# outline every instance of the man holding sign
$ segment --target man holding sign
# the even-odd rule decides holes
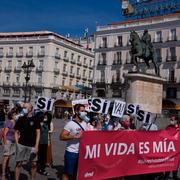
[[[72,178],[74,179],[76,178],[78,161],[79,151],[79,141],[82,135],[82,132],[86,130],[86,123],[83,121],[87,118],[85,110],[85,106],[81,104],[77,104],[75,109],[75,113],[74,120],[70,121],[66,124],[64,128],[60,134],[60,140],[67,141],[66,149],[64,158],[64,173],[62,179],[63,180],[68,180]]]

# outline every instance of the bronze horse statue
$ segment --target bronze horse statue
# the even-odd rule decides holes
[[[154,49],[151,43],[151,38],[149,34],[148,34],[146,30],[142,38],[144,40],[141,40],[139,36],[135,31],[131,31],[130,36],[131,49],[130,53],[131,57],[131,62],[136,66],[137,72],[139,72],[138,59],[136,58],[143,59],[145,62],[148,69],[150,66],[149,61],[151,60],[154,66],[155,70],[155,74],[159,76],[159,67],[157,63],[157,59],[154,52]]]

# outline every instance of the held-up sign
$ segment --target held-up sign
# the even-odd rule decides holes
[[[110,102],[112,102],[104,99],[96,98],[91,98],[93,99],[89,99],[89,103],[90,109],[91,112],[100,113],[107,114],[110,106]]]
[[[74,106],[77,104],[83,104],[85,106],[85,110],[89,112],[89,106],[88,99],[80,99],[78,100],[74,100],[72,101],[73,113],[74,111]]]
[[[52,111],[53,106],[54,102],[54,99],[53,99],[46,97],[38,97],[36,104],[36,108],[34,109],[37,109],[47,111]]]
[[[135,104],[129,104],[131,103],[127,104],[127,107],[126,112],[131,115],[135,115],[138,121],[149,124],[152,123],[152,118],[153,114],[152,113],[141,110],[139,105]]]
[[[123,116],[126,105],[126,102],[122,101],[115,100],[114,103],[113,107],[112,116],[119,117],[121,118]]]

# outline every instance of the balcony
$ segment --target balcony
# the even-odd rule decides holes
[[[106,60],[100,61],[100,59],[97,65],[100,66],[106,66],[107,64]]]
[[[6,67],[5,67],[4,71],[7,72],[11,72],[12,70],[12,66],[8,66]]]
[[[75,65],[76,61],[75,59],[71,59],[70,61],[73,65],[74,63]]]
[[[43,66],[40,66],[36,68],[36,72],[43,72]]]
[[[13,82],[12,86],[15,87],[20,87],[21,85],[21,83],[19,82]]]
[[[10,89],[8,89],[8,90],[3,92],[3,96],[8,97],[10,97]]]
[[[45,55],[45,51],[39,51],[38,53],[38,57],[44,57]]]
[[[61,57],[59,53],[55,53],[55,58],[57,59],[61,59]]]
[[[82,62],[81,61],[77,61],[77,65],[81,66],[82,64]]]
[[[87,68],[88,66],[87,62],[86,64],[85,62],[83,65],[84,68]]]
[[[31,51],[30,51],[26,53],[26,57],[32,57],[33,56],[33,52]]]
[[[9,82],[3,82],[3,87],[10,87],[11,85],[11,83]]]
[[[17,52],[16,55],[16,57],[23,57],[23,52]]]
[[[81,79],[81,75],[79,74],[77,74],[76,77],[77,79]]]
[[[72,71],[72,73],[70,73],[70,77],[73,78],[75,77],[75,75]]]
[[[120,80],[121,79],[115,79],[117,80],[112,79],[111,88],[114,89],[119,89],[120,86],[122,86],[122,84]]]
[[[95,83],[97,88],[105,88],[106,86],[106,84],[105,79],[99,79],[99,81],[98,79],[96,83]]]
[[[122,41],[121,43],[116,43],[118,42],[114,43],[114,47],[123,47]]]
[[[14,68],[14,72],[17,73],[21,72],[22,70],[21,66],[18,66]]]
[[[65,57],[63,58],[65,62],[69,62],[69,58],[67,57]]]
[[[169,36],[167,39],[167,41],[177,41],[177,36]]]
[[[68,72],[67,71],[63,71],[62,74],[64,76],[68,76]]]
[[[177,82],[177,78],[175,77],[171,77],[167,78],[167,79],[166,83],[169,84],[176,84]]]
[[[37,82],[31,83],[31,87],[32,86],[37,89],[41,89],[44,88],[44,83],[41,81]],[[23,83],[24,88],[25,87],[25,83]]]
[[[20,92],[18,92],[14,91],[13,96],[14,97],[20,97]]]
[[[87,77],[85,75],[84,77],[83,75],[82,80],[87,81]]]
[[[163,39],[161,38],[156,38],[152,41],[155,43],[162,43],[163,41]]]
[[[53,73],[59,74],[60,73],[60,69],[56,67],[55,67],[53,71],[55,72]]]
[[[9,57],[13,57],[13,52],[8,52],[6,55],[6,57],[11,58]]]
[[[51,85],[50,83],[51,88],[55,89],[59,89],[60,85],[56,83],[52,83]]]
[[[105,44],[101,44],[100,43],[99,48],[107,48],[107,43],[103,43]]]
[[[118,65],[122,65],[122,60],[120,59],[116,60],[113,60],[113,61],[112,65],[117,66]]]
[[[166,58],[166,62],[177,61],[177,56],[167,56]]]

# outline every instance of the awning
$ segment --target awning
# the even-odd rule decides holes
[[[74,86],[60,86],[60,90],[62,90],[67,91],[67,90],[71,92],[79,92],[80,90],[80,89]]]
[[[71,101],[68,101],[61,99],[58,100],[57,99],[54,105],[55,107],[64,108],[72,108],[72,104]]]
[[[162,108],[164,109],[171,110],[180,110],[180,100],[176,99],[165,99],[167,100],[163,100]]]

